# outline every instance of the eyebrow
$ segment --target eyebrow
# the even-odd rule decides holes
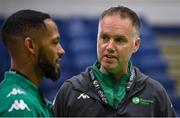
[[[108,33],[106,33],[102,32],[101,34],[100,32],[100,36],[109,36]]]
[[[112,37],[116,38],[120,38],[127,39],[127,37],[123,35],[116,35]]]
[[[100,36],[109,36],[115,38],[120,38],[127,39],[127,37],[123,35],[117,35],[111,36],[107,33],[106,32],[102,32],[101,34],[100,32]]]

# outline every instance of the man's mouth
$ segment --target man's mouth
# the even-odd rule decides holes
[[[56,59],[56,65],[59,66],[60,66],[60,63],[61,59],[59,58],[60,59]]]
[[[111,58],[109,59],[116,58],[116,56],[112,55],[105,55],[106,58]]]

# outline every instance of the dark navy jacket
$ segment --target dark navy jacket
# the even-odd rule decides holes
[[[136,67],[133,67],[135,74],[134,81],[133,79],[132,86],[128,89],[126,91],[127,93],[122,103],[120,104],[119,105],[117,109],[115,109],[110,106],[102,101],[97,92],[97,91],[90,80],[90,77],[89,72],[91,69],[91,67],[86,69],[86,71],[78,75],[73,77],[65,82],[64,83],[58,92],[54,101],[53,107],[55,115],[56,116],[68,117],[73,116],[106,116],[110,117],[112,116],[116,117],[129,116],[137,116],[152,117],[159,116],[164,117],[172,116],[170,117],[176,116],[173,106],[165,90],[161,84],[140,72]]]

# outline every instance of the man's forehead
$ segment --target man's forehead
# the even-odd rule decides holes
[[[132,25],[132,20],[128,17],[125,18],[120,16],[121,15],[115,14],[111,15],[107,15],[103,17],[104,18],[100,20],[100,23],[107,24],[119,24],[126,23],[130,25]]]
[[[132,29],[133,28],[132,23],[130,19],[121,19],[117,16],[109,16],[105,17],[101,20],[99,24],[99,28],[105,28],[110,30],[111,29],[117,29],[118,30],[123,28],[124,29]]]

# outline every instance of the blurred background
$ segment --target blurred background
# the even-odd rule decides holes
[[[96,51],[96,43],[98,24],[98,18],[102,12],[110,7],[119,5],[123,5],[128,7],[132,9],[137,12],[141,19],[142,26],[141,29],[141,46],[138,52],[134,55],[131,60],[133,64],[140,68],[141,71],[147,74],[154,79],[158,81],[164,86],[168,93],[172,101],[178,116],[180,116],[180,0],[111,0],[43,0],[0,0],[0,27],[4,20],[11,14],[21,9],[31,9],[38,10],[49,13],[54,19],[58,25],[61,36],[62,36],[61,43],[66,52],[66,53],[61,62],[62,71],[61,78],[58,82],[53,82],[50,80],[45,79],[41,84],[40,87],[44,94],[46,98],[52,101],[54,98],[58,89],[62,84],[66,80],[75,75],[85,70],[86,67],[91,65],[95,62],[97,58]],[[10,59],[6,49],[0,39],[0,81],[4,80],[3,79],[3,75],[4,71],[8,70],[10,63]]]

